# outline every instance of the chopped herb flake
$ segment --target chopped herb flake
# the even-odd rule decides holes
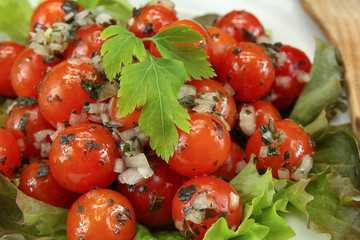
[[[69,134],[64,134],[60,135],[60,140],[59,138],[60,144],[61,145],[69,145],[69,143],[75,139],[75,133],[71,133]]]
[[[195,184],[193,184],[186,187],[182,187],[177,194],[179,200],[185,202],[183,203],[187,203],[195,192],[196,192],[198,188],[197,187]]]
[[[38,178],[42,178],[47,176],[50,171],[50,167],[47,165],[41,165],[39,168],[37,173],[35,177]]]

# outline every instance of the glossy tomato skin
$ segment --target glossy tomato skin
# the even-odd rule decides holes
[[[210,79],[202,79],[201,81],[195,80],[190,81],[192,82],[187,82],[186,84],[196,87],[196,98],[199,94],[204,93],[213,92],[217,93],[219,101],[216,104],[214,109],[215,113],[219,113],[229,125],[231,130],[234,127],[236,118],[236,104],[234,98],[227,92],[225,88],[220,82]]]
[[[17,141],[13,135],[7,131],[1,128],[0,129],[0,174],[10,178],[13,177],[15,171],[16,173],[21,164],[21,154],[19,145]]]
[[[69,240],[90,239],[124,240],[129,240],[133,239],[135,234],[136,220],[135,214],[132,205],[123,195],[116,191],[108,189],[92,189],[77,199],[70,209],[67,217],[66,228],[66,235]]]
[[[44,159],[39,161],[33,161],[22,170],[20,177],[20,182],[18,187],[23,193],[36,199],[52,205],[58,207],[66,208],[70,208],[71,206],[80,195],[80,194],[69,191],[59,185],[54,178],[51,172],[48,161]]]
[[[92,24],[94,25],[89,25],[78,28],[76,37],[69,42],[67,47],[63,54],[64,58],[74,58],[72,57],[80,58],[84,57],[88,58],[92,58],[93,56],[100,55],[100,50],[102,45],[106,39],[100,38],[101,32],[105,29],[102,25]]]
[[[225,218],[230,228],[235,231],[241,222],[242,212],[242,206],[241,201],[236,191],[230,184],[223,180],[208,176],[204,176],[191,179],[184,184],[179,190],[174,197],[172,211],[176,228],[179,229],[180,233],[184,236],[191,239],[203,239],[205,233],[218,218],[223,217]],[[205,203],[199,201],[200,196],[207,199],[212,204],[205,209],[197,209],[196,205],[199,205]],[[198,213],[195,223],[191,218],[191,213]],[[237,198],[237,202],[233,200]]]
[[[279,178],[279,170],[289,171],[289,176],[292,181],[292,173],[296,170],[297,166],[306,155],[314,156],[314,146],[308,134],[299,126],[289,119],[283,119],[285,120],[274,121],[272,129],[270,131],[274,139],[273,141],[267,142],[263,139],[265,130],[258,129],[254,133],[248,140],[246,148],[246,160],[249,161],[253,153],[257,158],[256,168],[261,172],[265,171],[268,167],[272,169],[272,174],[275,178]],[[267,146],[272,147],[265,156],[261,156],[260,150],[262,146]]]
[[[15,42],[7,41],[2,41],[4,42],[0,42],[0,66],[1,64],[0,73],[0,94],[1,96],[10,97],[15,97],[17,96],[11,84],[11,70],[17,56],[26,48],[25,46]]]
[[[280,61],[278,57],[276,61],[278,66],[275,69],[275,80],[272,86],[271,91],[271,95],[267,98],[272,101],[275,106],[281,111],[288,107],[302,91],[307,81],[310,81],[309,74],[312,65],[309,59],[304,52],[292,46],[279,44],[275,44],[281,54],[285,54],[286,58]]]
[[[132,16],[127,22],[127,29],[135,34],[136,37],[143,38],[150,37],[157,33],[162,27],[171,23],[178,20],[176,10],[172,9],[161,4],[149,4],[142,8],[134,9]],[[145,46],[148,48],[150,43],[145,42]]]
[[[15,61],[11,70],[11,83],[14,90],[17,96],[32,96],[38,98],[39,84],[46,75],[48,70],[56,64],[60,60],[56,59],[52,60],[47,60],[41,55],[35,53],[33,49],[27,48],[17,57]]]
[[[200,176],[206,174],[210,174],[217,170],[225,161],[230,151],[231,143],[229,132],[226,129],[222,122],[216,117],[208,113],[190,113],[190,122],[192,126],[190,130],[189,134],[179,130],[179,142],[172,157],[170,157],[169,164],[175,171],[184,176],[189,177]]]
[[[204,38],[197,43],[194,43],[193,46],[203,48],[206,53],[208,56],[207,60],[212,63],[212,55],[211,42],[211,38],[208,32],[205,27],[195,21],[188,19],[180,19],[165,26],[160,29],[159,28],[159,32],[169,28],[181,25],[190,26],[190,30],[196,31]],[[161,57],[161,55],[153,42],[151,42],[150,45],[150,52],[153,56],[157,57]]]
[[[28,159],[32,157],[40,154],[40,148],[38,148],[34,145],[35,141],[34,134],[42,130],[48,129],[53,130],[53,126],[45,120],[41,113],[37,100],[33,97],[21,97],[10,113],[6,121],[5,125],[5,129],[11,133],[18,140],[23,142],[25,146],[25,150],[22,153],[24,159]]]
[[[52,26],[56,22],[65,22],[64,18],[67,14],[71,12],[76,13],[83,10],[83,9],[79,4],[74,1],[66,0],[46,0],[37,6],[32,15],[30,23],[30,28],[33,32],[37,28],[47,28]]]
[[[213,55],[212,60],[212,64],[215,68],[216,73],[217,72],[223,60],[225,54],[228,47],[232,45],[235,45],[237,42],[233,36],[229,33],[217,27],[212,26],[208,26],[206,27],[212,40],[211,42],[212,54]]]
[[[249,102],[258,100],[266,95],[270,89],[275,79],[275,70],[271,58],[265,52],[265,47],[253,43],[247,42],[243,42],[229,48],[226,53],[224,60],[219,71],[219,78],[224,83],[228,82],[235,91],[235,99],[244,102]]]
[[[119,98],[117,96],[113,96],[110,100],[109,102],[108,109],[108,113],[112,120],[120,125],[120,131],[124,131],[132,128],[136,126],[138,126],[138,121],[140,117],[141,113],[141,108],[136,108],[135,111],[125,116],[120,118],[119,115],[118,111],[117,102]]]
[[[249,12],[245,11],[234,10],[222,16],[215,22],[215,26],[224,30],[228,32],[239,42],[255,42],[258,37],[265,35],[264,29],[261,23],[256,16]]]
[[[95,102],[95,99],[90,96],[91,90],[88,86],[93,86],[99,82],[98,78],[98,74],[94,69],[92,65],[80,61],[68,60],[69,61],[64,61],[58,64],[49,72],[47,76],[42,82],[39,89],[39,103],[41,112],[46,120],[55,127],[60,123],[68,122],[72,113],[79,114],[83,111],[83,107],[87,103]]]
[[[161,158],[155,157],[149,161],[150,166],[154,169],[154,174],[149,178],[145,179],[145,180],[134,185],[120,184],[119,182],[117,188],[119,192],[126,196],[133,205],[138,221],[147,226],[152,227],[161,227],[168,226],[173,223],[172,216],[172,201],[177,191],[185,181],[185,178],[181,176],[171,169],[169,165],[163,160]]]
[[[88,191],[92,188],[99,187],[106,187],[116,180],[117,174],[113,171],[116,158],[119,158],[119,152],[110,132],[101,125],[93,124],[78,124],[69,127],[64,130],[56,137],[51,146],[49,156],[50,167],[54,177],[64,188],[74,192],[83,193]]]
[[[245,152],[243,148],[236,143],[232,141],[231,144],[231,149],[229,154],[226,160],[212,175],[218,177],[218,178],[222,178],[228,181],[232,180],[239,172],[240,168],[239,167],[241,166],[238,166],[241,161],[245,161]]]

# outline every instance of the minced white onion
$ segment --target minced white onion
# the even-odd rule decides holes
[[[114,171],[113,169],[113,171],[117,173],[121,173],[125,171],[127,168],[125,162],[123,158],[119,158],[115,159]]]
[[[51,136],[55,131],[51,129],[43,129],[45,130],[41,130],[35,133],[34,134],[34,138],[35,142],[39,142],[45,140],[47,136]]]
[[[231,129],[230,125],[228,123],[224,118],[223,115],[219,115],[221,116],[217,116],[221,121],[224,125],[229,132]]]
[[[247,163],[245,160],[243,160],[239,161],[236,165],[236,169],[235,172],[238,173],[240,172],[246,167]]]
[[[41,147],[42,142],[40,141],[35,141],[33,144],[36,149],[39,150]]]
[[[262,138],[263,138],[269,142],[269,143],[273,143],[274,142],[273,135],[270,131],[266,131],[266,132],[262,134]]]
[[[110,119],[110,118],[107,113],[101,113],[100,116],[101,119],[103,124],[106,125],[109,123]]]
[[[151,177],[154,173],[153,169],[149,166],[150,167],[141,167],[137,168],[138,171],[145,179]]]
[[[289,181],[290,177],[290,171],[287,169],[279,169],[278,171],[278,175],[280,179],[288,179]]]
[[[101,25],[107,24],[111,24],[111,20],[113,19],[112,16],[107,13],[101,13],[95,17],[95,20],[96,24]]]
[[[244,104],[241,109],[240,113],[239,114],[239,124],[240,128],[245,135],[250,136],[254,133],[256,129],[255,114],[255,110],[253,106],[246,104]]]
[[[229,210],[235,210],[239,208],[240,204],[240,199],[239,195],[233,192],[230,192],[229,199],[230,199],[229,206]]]
[[[88,120],[98,123],[102,123],[102,120],[100,116],[101,115],[91,114],[89,115],[88,116]]]
[[[289,76],[277,76],[275,79],[276,84],[278,87],[285,88],[285,89],[288,88],[291,81],[291,77]]]
[[[212,99],[205,99],[195,98],[194,101],[197,105],[193,108],[192,109],[193,111],[200,112],[205,112],[209,113],[213,112],[214,106],[215,108],[216,102]]]
[[[267,157],[269,149],[270,148],[266,145],[264,145],[260,147],[259,153],[259,157]]]
[[[197,87],[186,84],[183,84],[180,89],[177,96],[177,99],[180,99],[186,96],[192,96],[196,95],[196,88]]]
[[[131,139],[141,133],[142,131],[140,126],[135,126],[137,127],[134,127],[130,129],[120,132],[120,136],[122,140],[126,141]]]
[[[127,167],[132,167],[136,168],[141,167],[149,167],[149,164],[147,159],[144,153],[139,153],[135,155],[130,157],[125,157],[125,160],[124,158]]]
[[[198,210],[192,209],[191,208],[191,212],[189,214],[185,215],[185,220],[190,221],[196,224],[201,224],[201,223],[204,219],[204,213]]]
[[[220,100],[216,100],[214,99],[219,99],[218,94],[219,93],[213,92],[205,92],[207,93],[203,93],[199,94],[197,98],[201,99],[214,100],[212,101],[216,102]]]
[[[41,143],[40,157],[41,156],[43,158],[48,158],[49,156],[49,155],[51,144],[50,142],[45,142],[47,143]]]
[[[311,79],[310,74],[302,70],[296,75],[297,80],[302,83],[306,83],[311,81]]]
[[[263,43],[270,43],[272,42],[271,38],[267,35],[263,35],[258,37],[257,37],[256,41],[258,44]]]
[[[108,107],[108,104],[106,103],[91,103],[90,102],[89,107],[88,113],[105,113]]]
[[[18,138],[20,139],[17,139],[17,142],[20,148],[20,151],[25,151],[26,149],[25,143],[23,139],[22,138]]]
[[[277,62],[279,66],[283,66],[287,58],[287,54],[284,52],[279,52],[277,55]]]
[[[65,128],[66,127],[62,124],[58,122],[57,124],[57,128],[55,132],[52,134],[50,136],[51,141],[54,141],[56,137],[57,137],[59,133],[63,131]]]
[[[141,174],[140,174],[136,168],[128,168],[118,176],[118,180],[123,184],[128,184],[133,185],[145,179],[144,178]]]
[[[306,155],[302,158],[300,166],[298,167],[297,168],[293,174],[292,173],[292,178],[297,181],[298,181],[303,177],[307,175],[311,169],[313,165],[313,159],[310,155]]]
[[[70,125],[74,125],[84,123],[88,123],[88,118],[86,113],[82,112],[82,113],[78,115],[79,114],[71,113],[69,119],[69,123]]]
[[[224,85],[224,87],[228,95],[233,96],[235,95],[235,91],[231,86],[230,84],[226,82]]]
[[[84,10],[82,11],[77,13],[74,18],[75,19],[74,22],[75,25],[82,26],[95,24],[94,15],[92,15],[88,10]]]
[[[100,92],[97,100],[100,102],[105,100],[117,94],[117,93],[119,89],[119,85],[114,81],[110,82],[108,82],[103,85]],[[110,101],[114,101],[113,98]],[[110,102],[109,103],[109,105],[111,105]]]
[[[193,208],[197,210],[206,209],[216,209],[218,206],[213,198],[209,197],[206,192],[203,192],[198,194],[193,197]]]

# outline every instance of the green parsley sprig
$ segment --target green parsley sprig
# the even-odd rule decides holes
[[[119,110],[119,116],[122,117],[134,111],[136,107],[143,107],[138,123],[146,135],[150,136],[150,147],[156,151],[157,155],[168,161],[174,152],[174,148],[178,143],[179,136],[176,127],[188,133],[191,126],[189,120],[190,116],[177,100],[177,95],[183,83],[191,77],[198,80],[215,76],[214,70],[206,59],[208,57],[201,47],[188,46],[201,40],[202,36],[195,31],[190,30],[190,26],[176,26],[162,31],[152,37],[142,39],[138,38],[131,32],[120,26],[113,25],[103,31],[101,37],[109,39],[103,45],[101,50],[106,75],[110,81],[120,74],[120,88],[118,93],[119,99],[117,103]],[[143,44],[144,41],[153,41],[163,58],[154,57],[146,50]],[[133,64],[133,55],[140,61]]]

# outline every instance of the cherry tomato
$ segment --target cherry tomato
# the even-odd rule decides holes
[[[243,10],[241,11],[235,10],[228,13],[221,17],[215,22],[215,26],[224,30],[228,32],[239,42],[256,42],[257,38],[261,36],[265,35],[264,29],[262,25],[258,19],[251,13]]]
[[[209,57],[206,59],[210,62],[212,61],[212,57],[211,40],[210,36],[205,27],[204,27],[198,23],[192,20],[186,19],[182,19],[171,23],[159,29],[159,32],[172,27],[181,25],[190,26],[190,30],[193,30],[198,32],[203,38],[203,39],[193,45],[194,46],[203,48]],[[160,57],[161,57],[161,55],[153,42],[151,42],[150,45],[150,52],[153,56]]]
[[[240,171],[243,166],[240,164],[245,163],[245,152],[243,148],[236,143],[235,142],[231,142],[231,149],[229,154],[226,160],[212,175],[229,181],[233,179]]]
[[[136,219],[132,205],[123,195],[116,191],[108,189],[93,189],[81,196],[71,207],[67,216],[66,229],[67,240],[95,239],[118,240],[133,240],[135,233]]]
[[[53,67],[58,61],[58,59],[51,60],[47,60],[41,55],[35,53],[33,49],[27,48],[17,57],[15,61],[11,70],[11,83],[14,90],[18,96],[29,96],[38,97],[38,88],[39,84],[46,74],[49,68]]]
[[[276,178],[288,178],[292,180],[299,180],[298,177],[294,177],[295,172],[300,171],[302,175],[306,175],[312,167],[312,159],[314,155],[314,146],[308,134],[299,126],[287,118],[283,120],[275,121],[270,121],[267,127],[263,125],[251,136],[247,143],[246,150],[246,158],[248,162],[252,154],[256,154],[256,165],[259,172],[264,172],[268,168],[272,168],[272,175]],[[307,162],[308,162],[307,167],[301,164]]]
[[[18,187],[23,193],[36,199],[45,202],[54,206],[65,208],[70,208],[70,207],[80,195],[71,191],[67,190],[59,185],[53,177],[49,165],[48,160],[43,160],[39,161],[33,161],[22,170],[20,177],[20,182]]]
[[[127,22],[127,26],[128,30],[134,33],[136,37],[143,38],[150,37],[157,33],[159,29],[166,25],[178,20],[177,15],[175,10],[165,6],[161,4],[149,4],[142,8],[136,9],[133,10],[133,14],[131,18]],[[149,42],[145,42],[145,45],[148,49],[149,45]]]
[[[245,135],[250,136],[254,133],[254,131],[262,125],[267,125],[270,119],[275,121],[283,119],[282,117],[277,109],[269,102],[265,100],[257,101],[249,103],[239,105],[238,111],[239,113],[239,117],[238,119],[240,128]]]
[[[223,180],[208,176],[204,176],[191,179],[184,184],[179,190],[174,197],[172,211],[176,228],[177,228],[184,237],[191,239],[202,239],[208,228],[220,218],[224,217],[230,228],[235,231],[241,222],[242,212],[242,206],[240,198],[234,188],[230,184]]]
[[[206,27],[209,33],[212,40],[211,43],[212,52],[213,56],[212,59],[212,63],[216,70],[219,68],[223,60],[225,54],[228,47],[232,45],[235,45],[237,42],[233,36],[229,33],[217,27],[209,26]]]
[[[234,98],[230,95],[227,92],[223,85],[217,81],[210,79],[202,79],[201,81],[195,80],[192,81],[187,83],[188,85],[195,86],[196,88],[196,97],[203,93],[213,92],[217,93],[218,99],[218,100],[215,106],[214,112],[220,114],[229,125],[231,130],[233,128],[235,124],[236,112],[236,104]]]
[[[0,66],[1,64],[0,73],[0,95],[7,97],[16,97],[16,94],[12,87],[10,78],[11,76],[11,69],[17,57],[26,47],[22,45],[15,42],[5,41],[1,42],[0,43]]]
[[[235,99],[240,101],[247,102],[258,100],[266,95],[273,83],[275,78],[275,70],[271,58],[265,52],[265,47],[255,44],[256,43],[243,42],[229,48],[226,53],[224,60],[219,70],[219,78],[224,83],[228,82],[235,91]]]
[[[311,80],[310,79],[309,73],[311,69],[311,63],[305,53],[298,49],[288,45],[275,44],[276,48],[278,46],[279,56],[276,60],[277,66],[275,69],[275,80],[272,86],[271,90],[271,94],[268,98],[279,110],[283,110],[292,103],[295,99],[302,91],[307,81]]]
[[[1,128],[0,129],[0,174],[1,174],[7,177],[11,178],[21,165],[21,154],[19,145],[17,141],[13,135],[7,131]]]
[[[18,141],[22,141],[25,145],[25,149],[22,153],[24,159],[28,159],[36,155],[40,155],[40,146],[34,146],[35,140],[34,134],[42,130],[48,129],[52,130],[54,129],[51,124],[46,121],[40,112],[40,109],[37,100],[33,97],[20,97],[16,106],[13,108],[8,117],[5,124],[5,129],[11,133]]]
[[[55,139],[51,146],[49,157],[50,167],[54,177],[64,188],[74,192],[83,193],[95,187],[106,187],[116,180],[117,174],[113,171],[116,158],[120,157],[118,150],[110,131],[102,126],[95,124],[78,124],[67,128],[60,133]]]
[[[111,118],[115,122],[119,124],[121,132],[122,131],[127,130],[132,128],[136,126],[138,126],[138,121],[140,117],[141,113],[141,108],[138,108],[133,112],[125,116],[120,118],[118,112],[117,102],[119,98],[116,96],[114,96],[110,99],[108,109],[108,113]]]
[[[118,190],[127,197],[132,204],[134,208],[138,221],[147,226],[156,227],[168,226],[173,222],[172,217],[172,201],[177,191],[184,182],[184,178],[172,170],[166,162],[160,158],[155,157],[149,161],[150,166],[154,169],[154,174],[150,177],[141,182],[137,183],[136,185],[118,184]]]
[[[216,117],[208,113],[190,113],[191,120],[190,121],[192,125],[189,134],[179,130],[179,141],[174,154],[169,160],[169,164],[175,171],[184,176],[190,177],[199,176],[205,174],[210,174],[217,170],[225,161],[230,151],[231,143],[229,132],[226,129],[222,122]]]
[[[100,25],[92,24],[94,25],[89,25],[78,28],[76,37],[69,42],[67,47],[63,54],[64,58],[73,58],[71,57],[81,58],[83,57],[90,58],[97,55],[100,55],[100,50],[102,45],[106,39],[100,38],[101,33],[104,29],[104,27]]]
[[[46,78],[42,82],[39,89],[39,103],[41,112],[46,120],[56,127],[58,123],[68,122],[72,113],[81,114],[86,103],[96,102],[95,101],[97,97],[97,92],[102,83],[98,80],[98,73],[94,70],[92,65],[79,61],[70,60],[68,61],[64,61],[55,66],[48,74]]]
[[[56,22],[65,22],[64,18],[67,14],[72,13],[76,14],[78,12],[84,10],[79,4],[74,1],[66,0],[46,0],[37,6],[32,15],[30,23],[30,28],[33,32],[37,28],[47,28],[52,26]]]

